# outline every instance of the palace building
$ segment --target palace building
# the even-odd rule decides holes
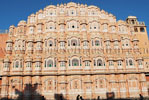
[[[9,29],[9,33],[6,39],[5,55],[1,57],[0,63],[2,80],[1,85],[1,98],[17,98],[21,94],[24,99],[22,100],[27,100],[31,95],[33,100],[40,100],[39,94],[43,96],[48,100],[54,100],[56,95],[61,94],[66,100],[76,100],[77,94],[81,95],[85,99],[91,99],[99,97],[102,99],[107,98],[107,93],[113,93],[116,98],[137,98],[141,93],[144,97],[148,97],[149,83],[149,42],[145,23],[138,21],[137,17],[129,15],[126,21],[122,20],[117,21],[115,16],[95,6],[70,2],[66,4],[49,5],[42,10],[28,16],[27,21],[21,20],[17,26],[12,25]],[[33,93],[33,89],[28,87],[30,85],[35,85],[36,89]]]

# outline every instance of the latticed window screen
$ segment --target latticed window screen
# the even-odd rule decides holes
[[[47,67],[53,67],[53,61],[51,59],[47,61]]]
[[[95,43],[96,46],[99,46],[100,45],[99,40],[96,40]]]
[[[72,61],[72,65],[75,66],[79,66],[79,60],[77,59],[73,59]]]
[[[65,67],[65,62],[63,61],[60,62],[60,67]]]

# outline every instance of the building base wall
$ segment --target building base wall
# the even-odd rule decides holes
[[[14,99],[15,98],[19,98],[23,97],[23,100],[27,100],[32,97],[32,100],[39,100],[44,97],[47,100],[51,100],[57,98],[64,98],[70,100],[75,100],[78,95],[82,96],[85,99],[97,99],[98,95],[102,99],[106,99],[108,93],[112,93],[114,94],[114,98],[134,98],[139,97],[139,94],[141,94],[145,97],[148,96],[147,83],[146,85],[145,75],[143,74],[111,74],[107,75],[73,75],[65,76],[67,75],[61,76],[26,76],[22,77],[20,76],[2,77],[2,89],[1,93],[2,98],[6,97]]]

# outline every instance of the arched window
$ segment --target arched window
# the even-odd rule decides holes
[[[41,62],[37,61],[35,64],[35,66],[36,68],[41,67]]]
[[[132,20],[132,24],[135,24],[135,22],[136,21]]]
[[[7,47],[6,50],[12,50],[12,43],[7,43]]]
[[[129,41],[124,42],[126,43],[126,46],[129,46]]]
[[[72,66],[79,66],[79,60],[77,59],[73,59],[72,62]]]
[[[73,20],[73,21],[68,22],[68,29],[73,30],[77,29],[78,27],[78,23],[77,22]]]
[[[140,32],[145,32],[145,30],[142,26],[140,29]]]
[[[18,68],[19,66],[19,61],[16,61],[15,63],[15,67]]]
[[[50,39],[49,41],[49,46],[52,47],[53,45],[53,43]]]
[[[129,65],[132,66],[133,64],[133,62],[131,58],[129,61]]]
[[[34,33],[34,27],[29,27],[29,33],[32,34]]]
[[[103,26],[103,32],[107,32],[108,30],[108,26],[109,25],[105,24]]]
[[[71,45],[73,46],[77,46],[77,41],[78,40],[74,39],[72,40],[71,41]]]
[[[95,40],[95,45],[97,46],[101,45],[100,44],[99,40]]]
[[[8,68],[10,66],[9,62],[4,62],[4,68]]]
[[[82,26],[82,30],[86,30],[86,25],[84,23]]]
[[[75,9],[70,9],[68,13],[70,17],[71,16],[76,16],[76,14],[77,14]]]
[[[138,64],[139,66],[143,65],[142,60],[138,60]]]
[[[53,62],[50,58],[47,62],[47,67],[53,67]]]
[[[37,42],[36,48],[37,50],[41,50],[42,48],[42,43],[41,42]]]
[[[83,41],[83,46],[88,46],[88,41]]]
[[[90,61],[85,61],[85,66],[90,66]]]
[[[52,80],[48,80],[45,82],[45,86],[44,90],[49,91],[51,91],[53,89],[54,85]]]
[[[73,24],[72,26],[73,30],[75,27]]]
[[[100,59],[98,59],[97,62],[97,66],[103,66],[102,60]]]
[[[123,42],[122,46],[123,48],[127,48],[130,47],[130,40],[128,39],[124,39]]]
[[[42,24],[38,24],[37,28],[38,32],[41,32],[42,30]]]
[[[117,62],[118,66],[122,66],[122,61],[120,60]]]
[[[115,32],[115,26],[112,26],[111,29],[112,32]]]
[[[32,66],[32,62],[31,61],[27,61],[26,66],[27,67],[31,67]]]
[[[136,26],[134,29],[135,32],[138,32],[138,30]]]

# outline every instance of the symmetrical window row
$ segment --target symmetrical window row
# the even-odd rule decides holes
[[[42,41],[37,41],[36,43],[32,43],[34,42],[32,41],[25,42],[25,40],[21,40],[15,41],[15,42],[14,46],[15,45],[14,49],[17,50],[25,50],[26,47],[28,51],[29,50],[33,50],[33,48],[34,46],[36,50],[41,50],[45,47],[46,48],[51,48],[59,46],[61,50],[66,48],[66,46],[71,47],[76,47],[76,46],[78,47],[82,45],[83,45],[83,48],[87,48],[91,45],[93,47],[98,47],[103,48],[105,46],[107,48],[115,47],[113,48],[116,49],[121,48],[121,44],[122,44],[122,48],[130,48],[133,44],[134,48],[138,48],[138,41],[136,40],[131,42],[129,39],[122,39],[120,43],[120,41],[115,39],[114,41],[108,40],[103,41],[102,39],[97,39],[99,38],[93,39],[92,38],[90,42],[85,40],[82,43],[80,39],[76,38],[71,38],[73,39],[68,39],[67,44],[65,40],[63,41],[57,42],[57,40],[55,39],[48,39],[44,41],[46,42],[42,43]],[[7,45],[6,50],[8,50],[8,51],[13,49],[13,45],[12,42],[7,42]]]
[[[34,34],[43,33],[43,34],[47,32],[54,32],[61,31],[59,32],[68,31],[84,31],[95,32],[93,31],[100,32],[104,32],[115,33],[119,33],[128,34],[129,32],[129,27],[128,27],[125,25],[117,25],[119,26],[113,25],[108,25],[108,23],[104,23],[100,24],[102,23],[96,21],[92,21],[88,23],[84,23],[87,21],[80,23],[79,22],[79,21],[73,19],[65,23],[65,20],[63,23],[59,24],[55,21],[48,21],[44,24],[40,23],[36,25],[34,25],[28,26],[27,30],[23,31],[24,29],[23,27],[19,27],[15,29],[10,27],[9,33],[11,34],[9,35],[18,34],[22,34],[24,32],[28,34]],[[140,28],[141,32],[145,32],[145,29],[144,28]],[[13,33],[16,31],[17,31],[17,33]],[[136,31],[136,30],[137,29],[133,30]]]
[[[36,32],[39,33],[43,31],[48,32],[52,31],[56,31],[56,29],[60,29],[60,31],[65,31],[63,30],[72,31],[76,31],[74,30],[80,31],[78,30],[84,31],[88,31],[86,30],[90,31],[94,31],[109,32],[107,31],[114,33],[116,33],[117,32],[116,28],[117,30],[116,26],[112,25],[114,26],[108,26],[108,24],[102,24],[102,25],[97,22],[95,22],[89,23],[89,26],[88,26],[85,24],[81,24],[81,25],[76,21],[70,21],[72,22],[68,22],[68,23],[65,27],[64,24],[60,24],[58,27],[57,24],[53,22],[46,23],[45,25],[45,29],[42,27],[44,27],[43,24],[41,24],[37,25],[37,29],[35,26],[29,26],[28,33],[31,34],[35,34]],[[118,33],[128,33],[128,29],[127,28],[129,27],[124,26],[120,26],[122,25],[118,26],[119,28],[118,27]],[[90,28],[87,28],[88,27]]]
[[[126,89],[126,85],[127,83],[125,82],[119,82],[119,83],[118,85],[115,81],[113,82],[109,82],[107,79],[103,78],[97,78],[99,79],[95,79],[93,82],[95,83],[95,90],[103,89],[106,89],[110,84],[111,88],[119,89],[118,88],[119,86],[124,89]],[[83,82],[79,79],[74,79],[70,81],[68,87],[73,90],[78,89],[80,89],[84,87],[88,90],[89,88],[89,91],[92,87],[92,83],[91,82],[85,83],[81,83]],[[44,91],[54,91],[56,88],[56,84],[59,84],[55,81],[57,80],[53,80],[49,79],[45,81],[44,84]],[[135,89],[139,87],[139,81],[136,79],[128,79],[128,83],[130,89]],[[61,84],[59,85],[61,90],[65,90],[66,88],[66,86],[64,82],[63,84]],[[84,84],[84,86],[81,85]],[[106,90],[102,90],[104,91]]]
[[[93,62],[93,66],[98,67],[105,68],[106,65],[107,67],[107,65],[111,68],[115,66],[118,66],[118,68],[124,68],[121,66],[126,66],[126,68],[135,68],[136,65],[136,63],[139,68],[143,68],[143,60],[141,59],[137,60],[137,64],[133,59],[129,58],[130,59],[126,59],[125,62],[122,60],[117,60],[115,64],[115,60],[109,60],[106,62],[105,60],[101,59],[94,59]],[[67,63],[69,67],[74,66],[75,69],[75,66],[82,66],[83,63],[85,67],[89,66],[92,66],[92,62],[90,60],[86,60],[82,62],[82,59],[80,58],[72,58],[68,60],[68,64],[66,61],[60,61],[59,64],[56,58],[47,58],[49,59],[45,59],[44,62],[44,67],[47,68],[60,66],[61,67],[66,67]],[[13,68],[22,68],[24,66],[24,62],[21,60],[16,60],[14,61],[13,62]],[[33,66],[33,62],[31,61],[26,61],[25,64],[26,68],[31,68]],[[40,61],[35,61],[35,65],[34,63],[35,68],[42,67],[42,62]],[[4,68],[9,68],[10,66],[10,62],[4,62]]]

